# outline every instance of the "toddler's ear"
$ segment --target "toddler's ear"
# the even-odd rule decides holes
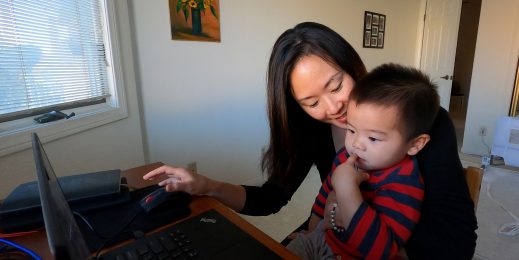
[[[430,140],[430,135],[426,134],[422,134],[417,137],[411,140],[411,145],[407,152],[408,155],[413,156],[417,154]]]

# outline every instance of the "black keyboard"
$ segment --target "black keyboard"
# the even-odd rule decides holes
[[[182,221],[164,230],[138,239],[127,245],[104,254],[100,258],[110,260],[115,259],[119,260],[130,259],[262,259],[282,259],[276,254],[237,226],[215,210],[209,210],[198,215]]]
[[[116,250],[102,256],[102,259],[131,260],[143,259],[147,260],[156,259],[196,259],[199,253],[193,246],[192,241],[183,233],[177,228],[173,227],[165,231],[141,238],[130,245]]]

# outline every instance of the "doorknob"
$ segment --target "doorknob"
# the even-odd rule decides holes
[[[451,79],[450,80],[454,79],[453,78],[453,76],[446,75],[441,77],[440,78],[447,80]]]

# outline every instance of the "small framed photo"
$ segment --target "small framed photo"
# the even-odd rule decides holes
[[[371,40],[371,46],[373,47],[377,47],[378,43],[378,38],[376,37],[372,37]]]
[[[372,19],[372,14],[366,14],[365,17],[365,28],[367,29],[371,29]]]
[[[386,29],[386,15],[369,11],[365,11],[364,21],[363,40],[363,48],[383,48],[385,39]]]
[[[365,31],[364,42],[363,40],[364,46],[365,47],[369,47],[371,43],[370,44],[371,36],[371,31]]]
[[[379,32],[378,27],[372,27],[372,35],[377,36],[378,36],[378,30]]]
[[[379,23],[379,15],[377,14],[373,14],[372,24],[374,25],[378,25]]]

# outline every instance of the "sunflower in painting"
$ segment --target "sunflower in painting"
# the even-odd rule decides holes
[[[189,17],[195,13],[196,12],[201,12],[205,13],[206,9],[209,9],[214,17],[218,19],[218,16],[216,10],[214,6],[214,0],[177,0],[176,9],[177,14],[178,12],[182,11],[186,20],[187,21]]]

